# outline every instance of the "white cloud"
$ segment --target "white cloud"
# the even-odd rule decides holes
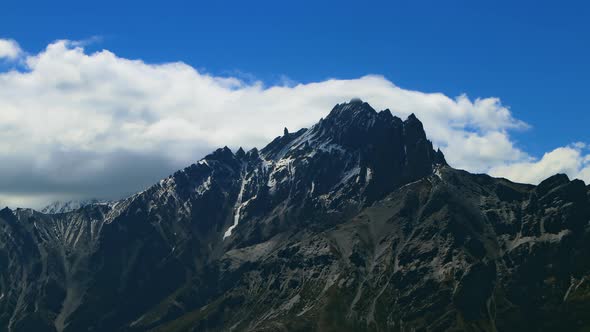
[[[515,146],[509,135],[510,130],[526,128],[526,124],[514,118],[509,110],[496,98],[470,100],[467,96],[451,98],[439,93],[426,93],[402,89],[383,77],[372,75],[350,80],[330,79],[315,83],[282,85],[266,87],[259,81],[245,81],[235,77],[221,77],[200,72],[188,65],[180,62],[155,65],[119,57],[106,50],[90,54],[86,53],[81,42],[57,41],[38,54],[25,56],[14,42],[26,66],[26,71],[0,72],[0,172],[0,201],[25,204],[41,197],[113,197],[138,190],[177,169],[192,163],[216,147],[229,146],[260,147],[281,133],[284,125],[293,130],[311,125],[327,114],[335,104],[359,96],[377,109],[388,108],[402,118],[414,112],[423,121],[428,135],[442,149],[453,166],[483,173],[493,168],[496,174],[509,174],[515,179],[522,179],[516,170],[522,162],[530,162],[532,158]],[[514,163],[513,169],[504,166]]]
[[[18,58],[22,53],[22,52],[19,46],[15,41],[7,39],[0,39],[0,59],[4,59],[3,58],[12,60]]]
[[[549,176],[558,173],[565,173],[571,178],[577,178],[583,180],[588,184],[590,181],[590,155],[584,155],[586,144],[578,142],[566,147],[559,147],[550,152],[544,154],[544,156],[539,160],[524,162],[519,162],[495,167],[490,170],[490,174],[494,176],[500,176],[508,178],[514,181],[537,184]]]

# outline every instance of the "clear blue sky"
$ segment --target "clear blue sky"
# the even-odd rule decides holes
[[[382,2],[310,1],[104,1],[4,1],[0,6],[0,37],[15,39],[28,52],[37,52],[55,39],[81,40],[96,36],[102,39],[90,48],[108,49],[123,57],[140,58],[148,62],[183,61],[197,68],[214,74],[251,76],[271,84],[285,76],[297,82],[308,82],[332,78],[356,78],[366,74],[381,74],[401,87],[430,92],[442,92],[450,96],[467,93],[471,98],[497,96],[510,107],[516,117],[532,125],[532,129],[515,135],[520,145],[534,155],[577,141],[589,141],[588,126],[590,118],[590,5],[583,1],[386,1]]]

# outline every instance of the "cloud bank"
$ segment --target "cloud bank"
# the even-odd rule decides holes
[[[537,184],[551,175],[558,173],[564,173],[573,178],[583,179],[586,183],[590,183],[590,155],[585,152],[587,148],[586,144],[579,142],[566,147],[561,147],[544,154],[540,160],[525,161],[512,163],[494,167],[489,170],[490,175],[504,177],[521,182]]]
[[[201,72],[184,63],[149,64],[142,61],[122,58],[107,50],[91,53],[85,51],[83,44],[69,41],[55,41],[37,54],[25,54],[15,41],[0,40],[0,57],[18,62],[24,69],[0,71],[0,205],[37,207],[51,200],[75,198],[116,198],[139,190],[172,172],[196,161],[215,148],[226,145],[233,147],[260,147],[281,133],[284,126],[293,130],[311,125],[327,114],[335,104],[359,96],[377,109],[388,108],[402,119],[413,112],[422,120],[429,136],[444,152],[451,165],[474,172],[485,172],[519,181],[535,183],[557,171],[590,181],[589,158],[583,143],[559,148],[537,160],[517,147],[510,136],[510,131],[526,129],[527,125],[514,117],[498,98],[470,99],[464,95],[452,99],[440,93],[427,93],[402,89],[382,76],[372,75],[350,80],[334,79],[305,84],[266,86],[260,81],[246,82],[234,77],[220,77]]]

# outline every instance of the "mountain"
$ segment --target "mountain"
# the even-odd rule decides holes
[[[109,202],[96,199],[87,199],[85,200],[79,200],[59,201],[55,201],[44,207],[40,211],[46,214],[54,214],[70,212],[79,209],[88,205],[97,204],[109,204]]]
[[[46,214],[28,209],[0,210],[0,327],[7,331],[412,331],[421,330],[513,331],[583,330],[590,328],[590,215],[589,186],[558,174],[534,186],[453,169],[427,138],[422,124],[413,114],[403,121],[388,110],[378,112],[358,99],[335,106],[328,116],[310,128],[285,133],[260,150],[218,149],[198,162],[166,178],[142,192],[111,204],[90,204],[66,213]]]

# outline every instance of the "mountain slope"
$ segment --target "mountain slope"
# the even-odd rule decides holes
[[[103,201],[96,199],[89,199],[85,200],[77,200],[61,201],[57,201],[53,202],[39,210],[41,213],[48,214],[57,214],[70,212],[79,209],[88,205],[99,204],[109,204],[109,201]]]
[[[30,210],[0,211],[0,326],[9,331],[204,331],[233,330],[268,331],[319,330],[323,331],[496,330],[578,330],[589,327],[590,266],[584,258],[590,253],[589,234],[590,207],[586,185],[558,174],[535,187],[456,170],[448,166],[441,152],[433,149],[419,120],[413,115],[403,122],[387,110],[379,112],[357,99],[337,106],[315,126],[278,137],[263,149],[250,151],[221,149],[134,196],[108,205],[91,204],[66,213],[44,214]]]

